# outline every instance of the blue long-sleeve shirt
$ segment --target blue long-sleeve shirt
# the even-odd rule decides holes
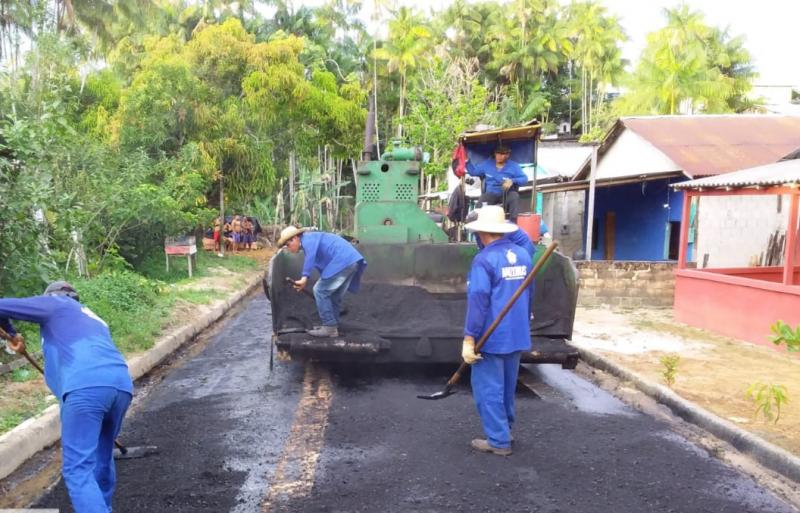
[[[351,265],[358,264],[358,269],[349,287],[349,292],[357,292],[360,284],[360,279],[367,264],[363,256],[358,252],[354,246],[341,237],[332,233],[311,231],[301,234],[301,244],[304,251],[304,261],[302,276],[309,277],[314,269],[318,271],[322,279],[330,278]]]
[[[484,179],[486,186],[486,192],[497,194],[503,194],[502,184],[505,179],[511,179],[515,185],[520,186],[527,184],[528,179],[518,163],[511,160],[506,161],[502,168],[498,169],[494,160],[490,158],[476,165],[468,161],[466,167],[468,174]]]
[[[465,336],[471,336],[478,340],[485,332],[524,280],[532,267],[531,258],[527,251],[506,239],[500,239],[491,243],[474,257],[469,274],[467,289],[467,309],[464,332]],[[531,289],[529,288],[522,293],[481,349],[482,352],[501,354],[530,350],[531,346],[529,315]]]
[[[63,296],[35,296],[26,298],[10,298],[0,299],[0,323],[9,326],[8,318],[38,323],[41,329],[46,384],[59,401],[63,401],[65,395],[75,390],[98,386],[111,387],[133,394],[133,385],[125,359],[115,346],[106,323],[90,310],[73,299]]]

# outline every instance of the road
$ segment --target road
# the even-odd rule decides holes
[[[666,423],[632,409],[574,374],[550,366],[523,370],[523,380],[536,390],[519,385],[514,454],[506,458],[472,452],[468,442],[482,433],[467,386],[442,401],[418,401],[416,394],[437,391],[453,368],[417,369],[362,366],[348,367],[278,361],[271,373],[268,367],[268,302],[256,295],[199,352],[186,358],[155,383],[146,385],[119,438],[129,445],[158,445],[158,456],[118,462],[118,488],[114,505],[115,513],[206,512],[325,512],[416,513],[429,512],[656,513],[789,513],[797,510],[682,438]],[[62,483],[41,498],[36,506],[72,511]]]

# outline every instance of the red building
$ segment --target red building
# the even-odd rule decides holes
[[[672,186],[686,194],[683,206],[678,264],[675,274],[675,319],[688,324],[759,344],[769,345],[770,326],[779,319],[793,326],[800,324],[800,237],[798,231],[798,212],[800,204],[800,159],[792,159],[735,172],[680,183]],[[748,267],[716,268],[691,268],[687,263],[688,230],[692,198],[712,196],[741,196],[774,195],[788,199],[786,232],[772,244],[772,255],[762,261],[763,265]],[[748,233],[735,233],[730,236],[747,237]]]

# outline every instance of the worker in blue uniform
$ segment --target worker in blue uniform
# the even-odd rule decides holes
[[[517,188],[526,184],[529,180],[518,163],[509,159],[511,151],[509,147],[501,144],[494,149],[494,159],[488,159],[476,165],[470,160],[466,165],[467,174],[484,179],[485,190],[479,198],[479,206],[484,204],[491,205],[502,205],[512,222],[516,222],[519,212],[519,196]]]
[[[478,355],[475,351],[476,341],[484,334],[532,269],[532,261],[529,252],[504,237],[518,228],[507,221],[500,206],[485,206],[479,210],[477,220],[466,225],[467,229],[476,232],[484,247],[473,259],[467,283],[467,308],[461,357],[472,366],[471,384],[474,398],[486,438],[472,440],[471,446],[476,450],[505,456],[511,454],[511,431],[515,418],[514,395],[522,351],[529,351],[531,347],[529,316],[531,293],[530,287],[522,293],[481,349]]]
[[[15,338],[8,346],[19,352],[25,348],[24,340],[11,325],[9,318],[37,323],[40,327],[46,384],[60,403],[62,458],[62,473],[75,513],[109,513],[116,482],[113,454],[114,442],[121,428],[124,417],[132,399],[133,385],[125,359],[114,345],[107,324],[81,303],[75,289],[67,282],[59,281],[49,285],[42,296],[0,299],[0,326]]]
[[[320,278],[314,286],[313,291],[322,325],[308,331],[309,335],[317,337],[337,337],[341,305],[346,291],[357,292],[360,284],[360,279],[366,266],[366,261],[354,246],[338,235],[290,226],[282,230],[278,243],[279,248],[285,246],[292,253],[298,253],[302,247],[304,254],[304,262],[301,279],[294,281],[294,288],[299,291],[304,289],[313,270],[320,272]]]

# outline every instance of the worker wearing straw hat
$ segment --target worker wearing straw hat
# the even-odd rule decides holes
[[[304,289],[314,268],[320,273],[320,278],[314,286],[313,291],[322,325],[307,332],[314,337],[337,337],[341,304],[347,291],[355,293],[359,287],[361,276],[366,266],[366,261],[354,246],[338,235],[290,226],[282,230],[278,243],[279,248],[284,246],[292,253],[297,253],[302,248],[305,255],[302,277],[293,284],[298,292]]]
[[[472,440],[472,447],[479,451],[506,456],[511,454],[511,431],[515,418],[514,397],[521,353],[531,349],[529,321],[531,290],[524,291],[485,343],[479,354],[475,354],[475,341],[483,335],[531,270],[532,262],[529,252],[503,236],[517,230],[517,226],[505,220],[503,208],[499,206],[486,206],[478,210],[478,218],[464,227],[476,233],[484,247],[473,259],[467,285],[467,308],[461,357],[472,366],[471,380],[473,395],[486,437]]]

